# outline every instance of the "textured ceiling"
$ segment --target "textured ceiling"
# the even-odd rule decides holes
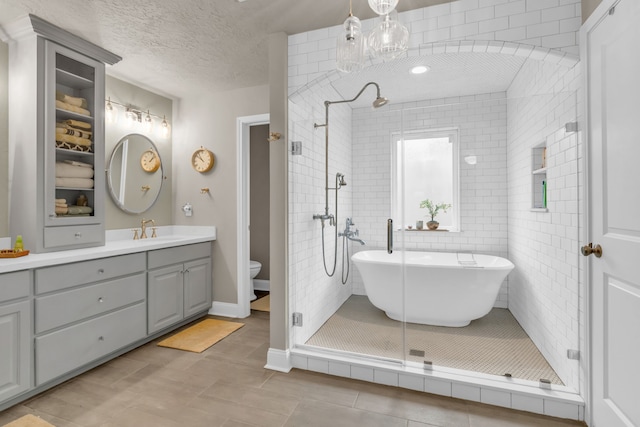
[[[109,73],[178,98],[205,90],[220,91],[268,83],[268,34],[283,31],[288,35],[341,24],[348,14],[348,0],[248,0],[241,2],[232,0],[0,0],[0,26],[31,13],[121,56],[123,60],[112,67]],[[448,2],[452,0],[401,0],[397,10],[402,11]],[[365,0],[353,0],[353,13],[362,19],[375,17]]]

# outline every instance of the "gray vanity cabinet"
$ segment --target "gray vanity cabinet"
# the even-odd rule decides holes
[[[32,315],[30,302],[28,298],[30,294],[30,277],[29,270],[9,273],[0,274],[0,402],[19,395],[29,390],[31,386],[31,319]]]
[[[146,261],[144,253],[132,254],[35,269],[35,373],[37,386],[82,367],[146,337]]]
[[[211,264],[211,244],[207,242],[180,247],[156,250],[148,253],[148,334],[159,331],[193,315],[206,311],[211,307],[212,299]]]

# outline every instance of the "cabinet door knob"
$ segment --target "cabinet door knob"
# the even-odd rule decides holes
[[[104,301],[102,297],[99,297],[98,300],[99,303],[103,303]]]
[[[98,272],[98,274],[104,274],[104,269],[100,269],[96,272]]]
[[[101,336],[97,339],[100,341],[104,341],[104,337],[102,336]]]
[[[77,239],[82,237],[82,234],[80,232],[76,232],[75,234],[75,238],[77,238]]]

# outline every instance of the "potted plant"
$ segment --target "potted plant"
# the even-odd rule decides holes
[[[433,202],[429,199],[427,199],[420,202],[420,208],[424,208],[428,209],[431,220],[427,222],[427,226],[429,230],[435,230],[439,227],[439,222],[435,221],[435,217],[436,217],[440,210],[442,210],[442,212],[446,212],[453,205],[444,203],[437,204]]]

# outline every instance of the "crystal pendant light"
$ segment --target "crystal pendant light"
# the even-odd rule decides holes
[[[382,22],[375,26],[369,34],[368,39],[369,50],[374,57],[386,60],[390,60],[396,58],[408,50],[408,46],[409,34],[407,28],[398,21],[391,19],[389,14],[382,16]]]
[[[371,9],[379,15],[387,15],[393,10],[394,10],[398,3],[398,0],[368,0],[368,3]]]
[[[351,5],[350,0],[350,11],[348,17],[343,24],[344,32],[338,37],[336,47],[336,65],[337,69],[343,72],[350,72],[362,70],[365,61],[366,41],[362,33],[360,20],[352,14]]]

